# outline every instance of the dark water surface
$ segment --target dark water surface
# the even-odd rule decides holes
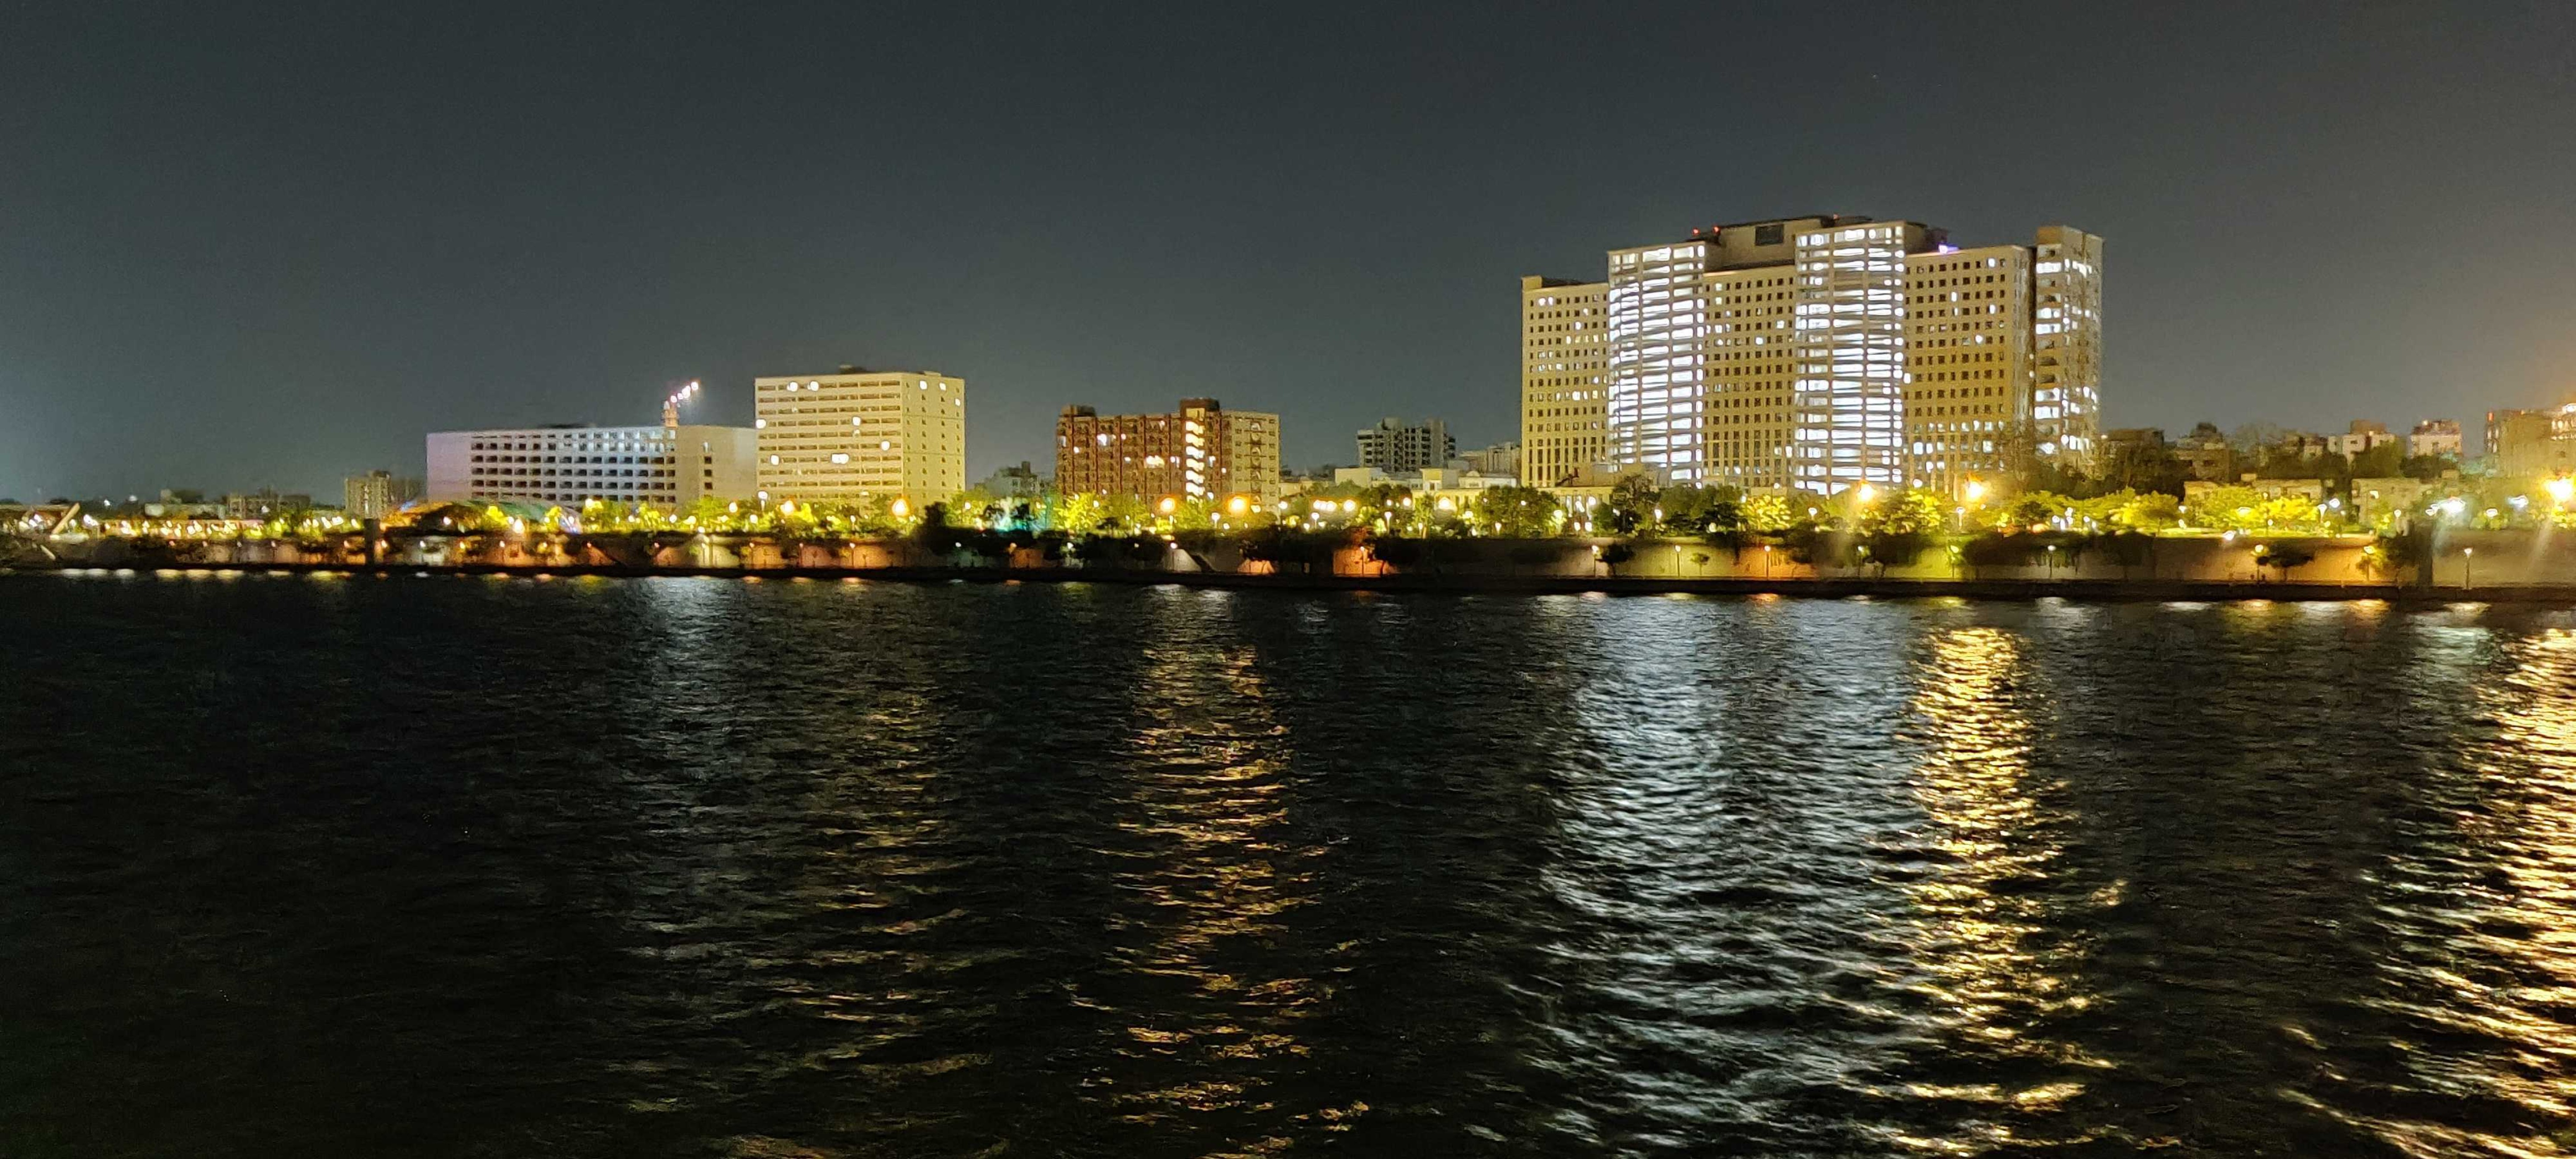
[[[1094,586],[174,577],[0,577],[0,1155],[959,1156],[1901,1154],[2556,1155],[2576,1138],[2576,623],[2563,613],[2338,605],[2116,605],[1761,600],[1307,596]]]

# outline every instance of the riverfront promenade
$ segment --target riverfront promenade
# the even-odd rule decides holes
[[[1400,573],[1342,574],[1292,572],[1263,574],[1091,566],[692,567],[603,564],[377,564],[322,562],[250,562],[176,567],[61,566],[0,568],[0,574],[176,578],[247,574],[318,575],[387,578],[481,577],[550,580],[586,578],[718,578],[749,582],[1088,583],[1261,591],[1332,591],[1384,593],[1678,595],[1753,597],[2032,600],[2052,598],[2120,602],[2201,602],[2258,599],[2284,601],[2381,601],[2414,607],[2469,602],[2576,606],[2576,585],[2427,586],[2352,582],[2064,578],[1956,579],[1851,575],[1759,578],[1591,574]]]

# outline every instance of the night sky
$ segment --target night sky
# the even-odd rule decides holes
[[[1352,430],[1386,414],[1445,416],[1464,446],[1516,437],[1518,276],[1601,276],[1602,252],[1715,223],[1828,211],[1927,221],[1965,245],[2028,241],[2036,225],[2062,222],[2104,235],[2108,425],[2413,423],[2551,401],[2576,388],[2576,4],[2144,5],[2124,16],[2087,4],[1605,8],[1577,3],[1449,15],[1394,6],[785,6],[61,3],[0,5],[0,497],[291,488],[336,501],[340,476],[377,467],[418,474],[426,430],[552,422],[651,423],[669,383],[704,378],[703,421],[749,422],[749,378],[854,364],[958,373],[970,382],[970,479],[1027,458],[1048,471],[1053,416],[1065,403],[1159,410],[1186,394],[1282,413],[1291,465],[1350,461]]]

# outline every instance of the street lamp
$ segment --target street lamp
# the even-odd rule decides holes
[[[2464,547],[2462,551],[2464,562],[2463,590],[2465,591],[2473,588],[2473,563],[2474,547]]]

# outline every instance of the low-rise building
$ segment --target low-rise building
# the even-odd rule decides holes
[[[1334,485],[1380,486],[1385,485],[1400,487],[1412,493],[1417,503],[1429,503],[1451,508],[1464,506],[1488,488],[1515,485],[1512,478],[1453,468],[1427,468],[1410,472],[1392,473],[1366,466],[1336,469]]]
[[[2239,473],[2235,467],[2235,451],[2227,436],[2212,423],[2203,422],[2196,425],[2191,433],[2174,440],[2171,445],[2174,458],[2192,479],[2215,482],[2235,478]]]
[[[2319,458],[2337,448],[2337,437],[2303,432],[2293,432],[2283,436],[2273,444],[2272,453],[2274,458],[2293,457],[2302,460],[2311,460]]]
[[[2234,481],[2189,480],[2185,482],[2184,506],[2196,506],[2220,489],[2234,487],[2249,489],[2264,500],[2299,497],[2315,505],[2326,502],[2330,485],[2327,480],[2316,478],[2295,479],[2263,478],[2248,474]]]
[[[2430,503],[2454,492],[2458,486],[2457,472],[2450,472],[2446,478],[2433,482],[2406,477],[2369,477],[2352,479],[2350,492],[2355,515],[2366,527],[2402,526],[2403,521],[2395,517],[2421,510]]]
[[[2407,437],[2408,446],[2407,455],[2415,457],[2434,457],[2447,456],[2457,460],[2464,452],[2462,431],[2458,421],[2445,419],[2429,419],[2417,423]]]
[[[2391,433],[2383,423],[2367,420],[2353,420],[2346,433],[2327,437],[2330,449],[2348,459],[2356,457],[2379,446],[2399,442],[2399,437]]]
[[[1271,413],[1227,410],[1214,398],[1189,398],[1171,413],[1103,416],[1090,406],[1070,405],[1059,415],[1056,485],[1063,494],[1094,493],[1142,498],[1211,499],[1241,495],[1266,507],[1280,498],[1279,416]]]
[[[264,488],[256,492],[226,494],[221,498],[220,507],[224,517],[239,520],[269,520],[293,511],[311,509],[313,505],[312,495],[301,493],[280,493],[272,489]]]
[[[976,486],[984,492],[997,498],[1009,500],[1034,500],[1042,498],[1048,486],[1048,480],[1034,471],[1032,462],[1024,461],[1014,466],[1006,466],[995,471]]]

